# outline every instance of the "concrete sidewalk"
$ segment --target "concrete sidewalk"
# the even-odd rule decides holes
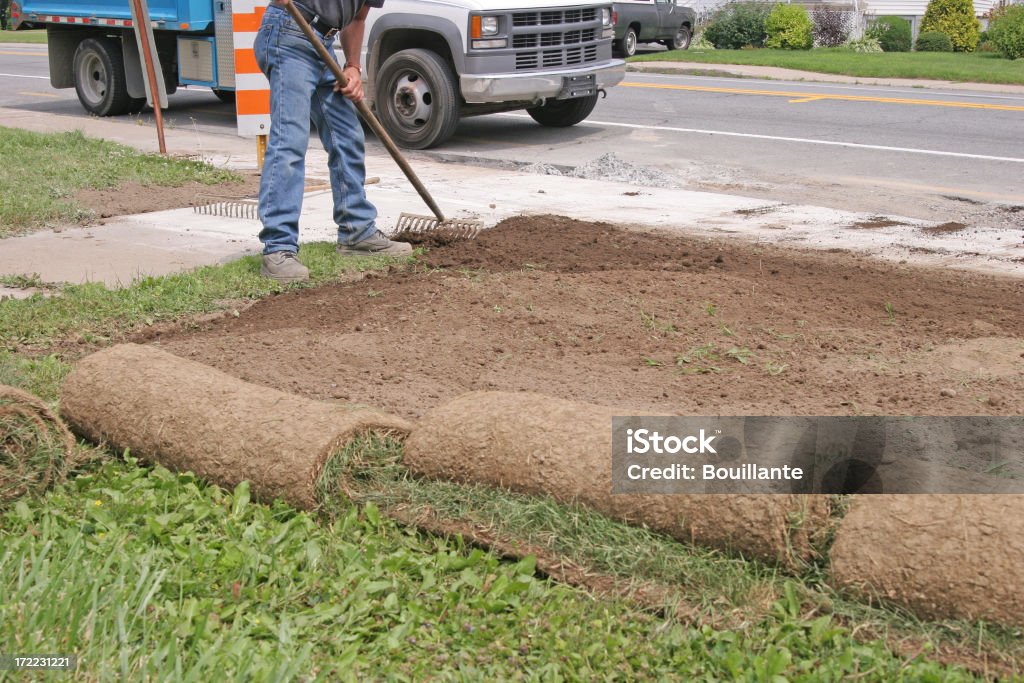
[[[672,230],[692,235],[829,250],[848,250],[886,259],[1018,275],[1024,274],[1024,246],[1005,230],[968,229],[957,232],[928,231],[927,223],[892,215],[893,226],[859,230],[856,223],[876,221],[877,216],[714,193],[644,187],[617,182],[542,175],[417,159],[413,164],[421,179],[450,216],[481,218],[489,228],[507,217],[523,214],[555,214],[581,219]],[[45,282],[101,281],[111,286],[124,285],[139,277],[162,275],[259,253],[258,221],[200,215],[189,208],[113,218],[100,226],[66,228],[0,240],[0,275],[37,274]],[[155,130],[130,122],[49,115],[0,109],[4,125],[49,132],[75,129],[147,151],[156,150]],[[166,133],[168,149],[175,154],[201,157],[215,165],[239,169],[256,169],[255,142],[234,136],[170,128]],[[430,213],[389,156],[370,156],[367,160],[368,175],[381,177],[380,183],[367,187],[371,199],[379,208],[381,229],[390,230],[401,212]],[[330,191],[308,192],[301,217],[302,241],[335,240]],[[309,177],[327,177],[325,152],[312,147],[306,160]]]
[[[765,66],[666,61],[628,62],[627,71],[695,75],[726,75],[774,80],[799,81],[931,89],[984,93],[998,93],[1024,95],[1024,85],[998,84],[921,79],[861,77],[841,75]]]

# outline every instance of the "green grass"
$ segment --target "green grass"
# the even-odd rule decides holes
[[[47,34],[45,30],[25,30],[21,31],[0,31],[0,43],[47,43]]]
[[[864,54],[838,48],[819,48],[807,51],[764,49],[745,50],[681,51],[660,52],[636,56],[628,60],[635,62],[651,62],[664,61],[686,63],[757,65],[845,75],[856,77],[933,79],[950,81],[1024,85],[1024,60],[1006,60],[992,53],[896,53]]]
[[[104,343],[128,331],[185,316],[220,310],[230,311],[244,301],[266,297],[286,290],[322,284],[348,274],[384,268],[395,261],[384,257],[338,257],[333,243],[303,244],[302,260],[311,269],[311,282],[295,285],[282,285],[259,275],[259,257],[247,257],[223,266],[209,266],[182,274],[141,279],[124,288],[110,289],[101,283],[63,286],[48,296],[38,293],[27,299],[8,299],[0,302],[0,350],[30,347],[45,347],[60,342]]]
[[[805,613],[791,589],[770,605],[761,619],[730,630],[648,614],[620,600],[600,600],[537,576],[532,558],[508,562],[459,542],[418,535],[388,520],[375,505],[339,508],[328,524],[279,504],[264,506],[251,503],[246,484],[229,493],[160,468],[144,469],[131,462],[107,464],[37,500],[22,500],[0,518],[0,651],[74,653],[89,680],[423,680],[569,680],[612,679],[793,680],[967,680],[966,672],[925,660],[895,656],[880,642],[860,642],[830,616]]]
[[[193,181],[211,185],[238,180],[237,174],[198,162],[144,154],[118,144],[86,137],[79,132],[44,134],[0,127],[0,188],[0,238],[23,233],[50,224],[79,222],[91,218],[89,211],[74,200],[75,191],[85,188],[114,188],[126,182],[136,182],[144,185],[177,186]]]

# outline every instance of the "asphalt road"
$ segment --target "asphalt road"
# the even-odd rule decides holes
[[[1024,95],[713,77],[630,73],[621,86],[611,89],[586,122],[570,129],[544,129],[521,112],[465,119],[449,144],[426,155],[474,163],[512,165],[539,162],[567,168],[612,152],[628,162],[664,170],[682,186],[855,210],[897,213],[922,218],[1016,227],[1023,213],[1005,210],[1006,205],[1024,205]],[[0,106],[85,117],[73,90],[54,90],[49,86],[45,45],[0,44]],[[165,119],[167,125],[228,133],[233,126],[233,110],[203,89],[181,89],[173,98]]]

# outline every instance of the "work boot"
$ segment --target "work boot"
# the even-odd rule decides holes
[[[409,255],[412,251],[412,244],[390,240],[383,232],[377,230],[373,235],[352,245],[339,244],[336,249],[337,253],[344,255],[375,255],[400,256]]]
[[[261,275],[281,283],[291,283],[309,280],[309,269],[300,263],[295,253],[287,251],[279,251],[263,255],[262,260]]]

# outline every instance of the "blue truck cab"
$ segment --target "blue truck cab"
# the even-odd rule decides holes
[[[14,28],[45,28],[47,32],[51,85],[56,88],[75,88],[83,107],[93,114],[104,116],[138,112],[145,104],[145,87],[140,59],[132,26],[132,16],[129,0],[13,0],[11,10]],[[231,0],[148,0],[148,8],[167,93],[171,94],[181,85],[199,85],[211,88],[223,100],[232,101],[234,84]]]

